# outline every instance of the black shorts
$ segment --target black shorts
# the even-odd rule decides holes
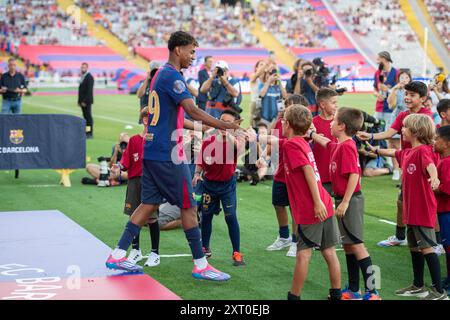
[[[285,183],[273,180],[272,193],[272,204],[275,206],[285,206],[283,207],[289,206],[289,200],[288,196],[287,187]]]
[[[140,205],[141,201],[141,177],[134,177],[136,178],[129,179],[128,182],[127,186],[125,203],[124,210],[124,214],[131,216],[137,207]]]

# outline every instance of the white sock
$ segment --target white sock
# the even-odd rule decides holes
[[[112,252],[111,254],[113,258],[117,260],[121,259],[125,257],[127,252],[124,250],[119,248],[115,248]]]
[[[198,259],[194,259],[194,263],[197,268],[197,269],[201,270],[207,267],[208,265],[208,263],[206,258],[205,256],[202,258]]]

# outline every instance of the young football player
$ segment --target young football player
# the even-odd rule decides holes
[[[427,300],[448,300],[447,293],[442,289],[439,258],[432,248],[437,246],[435,234],[437,203],[433,190],[437,190],[440,185],[437,168],[438,156],[433,150],[433,140],[435,136],[435,127],[433,121],[428,115],[418,114],[410,114],[403,121],[402,135],[405,141],[409,142],[413,148],[400,150],[372,148],[376,153],[385,156],[396,157],[404,171],[402,178],[403,200],[404,215],[403,216],[404,224],[408,226],[407,234],[411,255],[414,279],[412,285],[395,291],[398,296],[414,296],[423,298]],[[430,272],[432,283],[430,291],[424,286],[424,268],[425,260]]]
[[[330,154],[330,165],[329,170],[333,193],[335,198],[336,214],[346,257],[348,276],[348,286],[342,291],[342,300],[381,300],[380,296],[375,287],[375,270],[370,256],[364,244],[363,234],[364,230],[364,198],[360,187],[361,169],[356,144],[352,138],[363,126],[364,118],[361,111],[353,108],[339,108],[331,125],[331,133],[339,142],[333,142],[329,139],[312,131],[310,136],[313,140],[329,150]],[[359,288],[359,268],[364,280],[365,294],[361,295]]]
[[[437,110],[439,115],[441,119],[441,123],[437,125],[437,128],[444,126],[450,125],[450,99],[441,99],[437,105]]]

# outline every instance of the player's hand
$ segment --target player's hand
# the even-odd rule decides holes
[[[201,176],[201,175],[196,173],[194,176],[193,181],[192,179],[192,183],[193,187],[196,187],[198,182],[201,181],[203,181],[202,177]]]
[[[437,190],[439,189],[440,184],[440,180],[436,177],[437,178],[432,178],[428,179],[432,188],[432,190],[436,191]]]
[[[339,218],[343,218],[348,208],[349,204],[348,202],[342,201],[338,207],[337,206],[336,212],[336,216]]]
[[[324,221],[328,217],[328,213],[326,208],[322,201],[318,202],[319,203],[314,204],[314,209],[315,215],[320,221]]]
[[[362,131],[358,131],[356,135],[359,140],[364,141],[370,140],[372,136],[372,134]]]
[[[6,93],[7,92],[7,88],[5,87],[3,87],[0,89],[0,93]]]

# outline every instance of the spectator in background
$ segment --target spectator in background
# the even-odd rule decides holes
[[[210,77],[205,81],[199,91],[208,95],[208,99],[206,107],[206,111],[212,116],[218,119],[224,110],[232,110],[240,113],[243,110],[239,107],[241,98],[242,98],[239,80],[229,76],[229,67],[227,63],[221,60],[216,63]]]
[[[435,124],[440,123],[440,118],[437,112],[437,106],[440,100],[445,99],[450,99],[450,92],[448,86],[448,81],[443,73],[439,73],[435,75],[433,80],[429,86],[429,95],[432,102],[432,106],[433,116]]]
[[[260,86],[262,83],[262,79],[264,75],[267,62],[265,60],[261,60],[256,63],[254,69],[254,73],[250,77],[250,89],[251,93],[250,98],[251,99],[250,104],[250,125],[254,128],[256,128],[256,124],[260,121],[261,117],[260,111],[261,107],[261,102],[259,94],[260,94]]]
[[[16,60],[12,58],[8,60],[8,72],[1,75],[0,82],[0,92],[3,96],[2,105],[2,114],[21,114],[21,100],[23,95],[27,92],[27,88],[25,78],[21,73],[16,70]]]
[[[374,84],[375,94],[377,98],[376,104],[376,108],[374,116],[377,119],[385,121],[385,123],[390,121],[392,111],[389,107],[387,99],[390,89],[396,85],[398,80],[398,73],[396,69],[392,65],[393,62],[391,58],[390,53],[386,51],[383,51],[378,54],[377,58],[377,62],[379,65],[378,69],[375,73],[374,80]]]
[[[204,59],[204,64],[203,66],[198,73],[198,79],[200,89],[201,87],[205,81],[207,81],[211,74],[211,70],[213,65],[213,57],[211,56],[206,56]],[[199,92],[197,99],[197,103],[199,107],[203,110],[206,110],[207,94]]]
[[[88,70],[88,64],[84,62],[81,66],[81,76],[80,83],[78,91],[78,105],[81,107],[84,119],[86,120],[86,136],[88,139],[93,138],[93,126],[92,109],[92,105],[94,102],[93,96],[94,84],[94,78]]]
[[[141,111],[144,107],[148,106],[149,96],[150,84],[153,77],[156,72],[161,65],[160,63],[156,61],[152,61],[149,65],[149,70],[147,73],[146,79],[143,81],[139,88],[137,92],[137,96],[140,100],[140,107]],[[142,120],[140,116],[139,120],[139,124],[142,124]]]
[[[284,107],[283,99],[287,99],[287,93],[285,89],[282,85],[277,67],[275,64],[270,64],[266,70],[263,77],[263,83],[260,84],[261,110],[261,121],[267,124],[267,125],[271,124],[273,120],[277,118],[278,114]]]
[[[402,112],[407,110],[407,108],[404,101],[405,91],[404,87],[413,80],[410,71],[406,69],[399,71],[398,77],[399,81],[392,89],[389,94],[387,101],[389,107],[392,111],[389,121],[386,122],[385,127],[386,129],[390,127],[398,115]],[[389,148],[400,150],[400,134],[395,134],[389,141]],[[393,173],[392,180],[399,180],[400,176],[399,165],[396,159],[393,159]]]

